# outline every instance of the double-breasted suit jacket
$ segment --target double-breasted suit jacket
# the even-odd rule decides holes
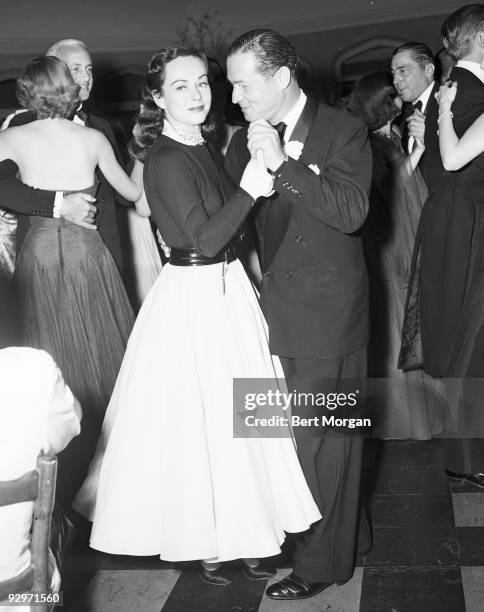
[[[271,352],[280,356],[304,359],[327,359],[352,353],[364,347],[368,340],[368,282],[359,229],[365,220],[368,209],[368,193],[371,176],[371,157],[366,128],[361,121],[344,111],[308,99],[289,140],[304,143],[302,153],[298,160],[290,158],[276,171],[273,196],[258,202],[255,220],[261,248],[262,269],[261,304],[268,323]],[[226,168],[237,183],[249,158],[247,147],[247,129],[234,134],[226,156]]]

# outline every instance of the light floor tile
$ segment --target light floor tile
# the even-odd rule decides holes
[[[181,572],[177,570],[100,570],[91,581],[74,608],[75,611],[104,612],[132,612],[137,609],[146,612],[159,612],[166,601]]]
[[[474,493],[466,492],[460,493],[452,493],[452,497],[455,519],[455,525],[458,527],[473,527],[484,526],[484,492],[476,492]]]
[[[362,581],[363,575],[363,568],[356,568],[353,576],[351,580],[342,586],[333,585],[319,594],[311,598],[297,601],[288,602],[272,600],[266,596],[263,597],[258,612],[359,612]],[[288,574],[288,570],[281,570],[276,575],[268,584],[269,585],[281,579]]]
[[[483,608],[484,594],[484,567],[481,566],[477,567],[462,567],[461,570],[463,584],[466,609],[466,612],[482,612]]]

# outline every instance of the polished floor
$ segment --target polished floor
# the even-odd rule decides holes
[[[374,544],[370,553],[359,560],[352,580],[342,586],[333,586],[313,598],[290,603],[276,602],[264,597],[265,582],[246,580],[235,563],[229,567],[234,581],[226,587],[213,587],[198,580],[196,564],[171,565],[156,558],[141,558],[105,555],[87,548],[88,524],[78,520],[79,533],[63,581],[64,607],[65,612],[160,612],[372,612],[484,612],[484,490],[457,481],[449,482],[444,475],[440,443],[435,440],[427,442],[393,441],[367,441],[364,466],[364,489],[371,515]],[[289,573],[290,556],[288,552],[274,559],[279,572],[273,581]]]

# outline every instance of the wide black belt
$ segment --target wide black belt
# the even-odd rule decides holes
[[[213,257],[204,256],[192,248],[181,248],[171,247],[169,262],[170,264],[178,266],[199,266],[215,264],[224,262],[229,263],[233,261],[237,258],[236,250],[234,246],[230,246]]]

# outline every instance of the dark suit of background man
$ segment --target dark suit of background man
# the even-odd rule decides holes
[[[229,49],[227,64],[228,77],[233,86],[233,102],[238,103],[251,126],[234,134],[226,158],[227,170],[237,182],[250,155],[261,149],[267,168],[275,174],[274,196],[263,201],[255,219],[261,247],[262,271],[261,305],[268,322],[271,352],[281,357],[289,390],[297,377],[333,379],[344,377],[360,379],[366,377],[366,347],[368,339],[368,284],[360,237],[355,234],[367,216],[371,161],[366,129],[360,121],[346,113],[306,98],[295,80],[297,57],[291,43],[271,30],[255,30],[239,37]],[[307,481],[324,518],[312,528],[296,555],[292,574],[268,588],[267,593],[270,598],[289,600],[312,596],[335,582],[345,582],[353,575],[358,525],[362,438],[326,428],[318,437],[298,437],[298,453]],[[281,122],[286,124],[284,139],[305,144],[298,161],[286,157],[278,132],[273,126]]]
[[[422,170],[429,189],[429,196],[423,208],[419,230],[420,244],[420,267],[416,267],[411,282],[410,298],[414,287],[419,287],[419,315],[416,320],[412,318],[408,306],[403,331],[402,358],[409,363],[419,357],[418,343],[409,340],[421,338],[420,359],[426,372],[437,378],[484,378],[484,316],[481,304],[484,296],[475,294],[483,284],[484,218],[482,204],[484,197],[484,154],[480,155],[459,171],[446,172],[441,161],[438,138],[438,117],[433,114],[425,118],[425,151]],[[463,7],[448,17],[442,25],[442,40],[447,52],[458,61],[448,78],[458,83],[456,98],[452,106],[454,128],[459,138],[484,111],[484,28],[484,4],[476,4]],[[484,474],[478,470],[483,468],[482,439],[471,438],[463,440],[447,439],[443,442],[447,476],[461,478],[479,487],[484,487]],[[462,422],[467,421],[467,431],[478,425],[469,411],[468,398],[469,383],[463,382],[464,395],[456,400],[453,391],[449,396],[456,405],[449,407],[462,413]],[[482,411],[483,398],[479,396],[477,409]]]
[[[17,232],[17,246],[21,244],[27,228],[27,216],[38,215],[52,217],[54,212],[54,203],[60,204],[60,215],[72,222],[91,227],[94,222],[97,227],[101,237],[110,251],[120,270],[122,270],[122,257],[119,234],[115,212],[115,192],[99,171],[100,184],[96,198],[97,206],[92,205],[94,198],[86,194],[74,194],[63,197],[62,191],[56,193],[29,187],[16,178],[17,166],[10,159],[0,163],[0,202],[3,207],[20,214]],[[91,57],[83,42],[67,38],[52,45],[46,54],[56,56],[67,64],[74,80],[80,87],[80,99],[82,103],[88,100],[93,82]],[[120,162],[120,157],[113,130],[107,121],[100,117],[84,113],[81,107],[74,121],[102,131],[110,142]],[[22,112],[11,118],[9,126],[19,125],[35,120],[33,112]]]

